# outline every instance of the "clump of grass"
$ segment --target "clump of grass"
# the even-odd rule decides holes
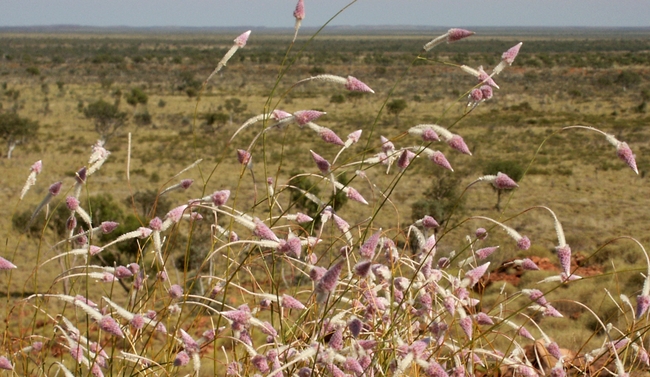
[[[460,106],[459,116],[445,126],[422,122],[391,135],[380,135],[377,129],[384,108],[397,118],[399,113],[389,92],[379,113],[362,129],[345,136],[316,123],[327,112],[311,109],[281,110],[278,106],[296,95],[295,85],[336,84],[334,88],[372,95],[375,91],[355,77],[331,75],[320,70],[290,86],[283,94],[276,90],[298,57],[291,56],[295,35],[262,114],[252,117],[229,136],[212,167],[198,160],[152,191],[133,191],[130,175],[147,175],[144,168],[131,168],[131,139],[128,144],[127,175],[133,213],[126,228],[120,228],[110,216],[97,219],[99,210],[88,195],[89,186],[111,154],[100,141],[94,147],[87,166],[66,181],[53,184],[34,213],[16,217],[27,228],[43,216],[35,270],[24,284],[24,297],[7,299],[6,322],[19,323],[17,330],[6,326],[0,351],[0,368],[31,376],[53,368],[67,375],[148,375],[205,374],[289,376],[401,375],[456,376],[484,374],[561,375],[574,371],[590,375],[606,368],[619,376],[649,366],[645,345],[650,288],[650,261],[641,242],[633,241],[639,257],[624,256],[631,263],[644,257],[649,271],[640,280],[627,277],[616,292],[590,282],[629,276],[615,269],[606,276],[584,274],[566,240],[560,220],[548,206],[531,207],[509,218],[505,214],[526,173],[511,178],[499,167],[461,187],[437,220],[428,213],[420,213],[411,221],[394,209],[402,178],[420,163],[454,171],[446,155],[457,154],[454,165],[473,155],[460,133],[463,120],[498,93],[497,79],[506,91],[508,78],[499,74],[513,64],[521,43],[506,51],[492,71],[444,62],[468,74],[467,85],[442,115]],[[458,204],[463,196],[487,186],[510,194],[498,219],[476,214],[464,218]],[[558,241],[553,251],[532,246],[521,219],[547,216]],[[204,84],[194,86],[193,143],[202,143],[198,125],[201,97],[208,83],[247,42],[250,31],[239,36]],[[452,43],[474,34],[468,30],[452,29],[427,43],[394,84],[398,86],[413,65],[442,63],[429,58],[427,52],[442,43]],[[613,145],[619,158],[637,173],[634,155],[626,143],[595,128],[575,125],[548,134],[545,142],[561,131],[577,129],[597,132]],[[294,135],[323,141],[317,150],[285,151]],[[284,175],[282,163],[288,156],[302,160],[301,173]],[[16,269],[9,256],[0,258],[0,269],[10,285]],[[583,321],[587,330],[570,339],[553,329],[572,329],[575,320]],[[517,272],[519,280],[494,284],[490,274]],[[42,167],[39,161],[33,168],[21,197],[35,184]],[[42,268],[57,264],[60,274],[43,284]],[[57,219],[59,239],[49,246],[48,222]],[[295,11],[297,36],[305,5],[300,1]],[[605,291],[597,302],[587,297],[596,285]],[[512,106],[509,111],[531,111],[529,103]],[[253,176],[253,164],[262,165],[263,178]],[[127,244],[129,260],[114,257]],[[553,269],[539,272],[539,263],[552,261]],[[194,180],[201,182],[200,192],[188,191]],[[222,167],[236,158],[240,169]],[[107,240],[101,236],[117,229],[119,234]],[[66,196],[54,209],[53,196]],[[378,171],[394,174],[380,180]],[[434,210],[436,206],[428,202],[419,205]],[[179,201],[169,206],[171,194]]]

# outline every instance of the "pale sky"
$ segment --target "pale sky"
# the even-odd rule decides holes
[[[380,0],[359,0],[333,21],[332,25],[415,25],[439,27],[503,26],[535,26],[640,27],[650,27],[650,0]],[[297,0],[0,0],[0,26],[70,25],[101,26],[184,26],[207,27],[257,26],[278,27],[293,27],[294,21],[292,14]],[[349,2],[345,0],[305,0],[306,17],[302,25],[314,27],[321,25]]]

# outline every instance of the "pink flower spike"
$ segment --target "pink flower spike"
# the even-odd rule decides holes
[[[527,250],[530,248],[531,244],[531,242],[528,237],[524,236],[518,240],[517,243],[517,247],[521,250]]]
[[[331,166],[329,162],[321,156],[314,152],[310,150],[310,152],[314,161],[319,169],[323,175],[326,175],[330,173],[330,168]]]
[[[241,149],[237,149],[237,157],[240,164],[250,166],[251,160],[251,154],[245,150]]]
[[[394,145],[390,140],[383,136],[380,136],[380,138],[382,145],[381,147],[383,152],[386,153],[396,150]]]
[[[449,374],[444,370],[442,366],[435,361],[431,360],[425,371],[425,374],[430,377],[449,377]]]
[[[343,266],[343,262],[339,262],[328,270],[318,282],[316,286],[317,297],[317,301],[324,302],[328,295],[334,291],[338,282],[339,276],[342,270]]]
[[[276,120],[274,121],[279,121],[281,120],[292,116],[291,114],[282,110],[276,109],[275,111],[274,109],[271,115],[271,119]]]
[[[296,214],[296,218],[295,221],[299,223],[302,223],[309,222],[313,221],[313,218],[305,214],[299,212]]]
[[[303,20],[305,16],[304,4],[304,0],[298,0],[298,2],[295,9],[293,13],[293,15],[296,19],[297,20]]]
[[[499,87],[492,78],[492,77],[485,72],[481,66],[478,70],[479,74],[478,79],[481,83],[484,83],[493,87],[499,89]]]
[[[194,180],[192,179],[182,179],[180,183],[180,187],[185,190],[186,190],[193,184]]]
[[[458,135],[453,135],[447,142],[450,147],[464,154],[471,155],[473,155],[472,154],[468,148],[462,137]]]
[[[635,159],[635,156],[630,148],[626,142],[618,142],[617,145],[617,156],[622,160],[638,175],[638,171]]]
[[[439,227],[439,224],[432,216],[426,215],[421,219],[422,223],[422,226],[427,229],[431,229]]]
[[[407,149],[402,152],[402,153],[399,158],[397,164],[399,169],[402,170],[406,169],[410,164],[412,160],[415,156],[415,153],[411,152],[411,151]]]
[[[188,207],[187,205],[182,205],[175,208],[168,212],[165,216],[166,219],[168,219],[174,223],[176,223],[181,220],[182,216],[184,212]]]
[[[190,356],[184,351],[180,351],[176,356],[174,360],[173,365],[179,367],[184,366],[188,364],[190,360]]]
[[[131,270],[124,266],[119,266],[115,268],[114,275],[119,279],[127,278],[133,276],[133,272]]]
[[[293,115],[296,121],[300,126],[304,126],[304,125],[317,119],[323,115],[327,113],[314,110],[302,110],[294,113]]]
[[[224,205],[227,201],[230,195],[230,191],[228,190],[221,190],[219,191],[215,191],[212,195],[211,197],[214,205],[216,206],[220,206]]]
[[[487,271],[488,268],[490,264],[490,262],[488,262],[471,270],[466,272],[465,275],[465,279],[468,279],[469,283],[469,287],[473,287]]]
[[[478,259],[484,259],[486,258],[496,251],[499,247],[500,246],[493,246],[495,247],[490,247],[482,248],[478,250],[477,249],[475,253]]]
[[[531,340],[535,340],[531,333],[526,329],[522,326],[523,327],[520,327],[518,331],[518,335]]]
[[[477,324],[484,325],[493,325],[494,323],[492,319],[485,313],[484,312],[480,312],[476,314],[475,319],[477,323]]]
[[[521,42],[516,45],[512,47],[502,54],[502,60],[508,64],[508,65],[512,65],[515,59],[518,54],[523,42]]]
[[[345,85],[346,89],[353,91],[369,93],[376,93],[370,87],[356,78],[351,76],[347,76],[347,81]]]
[[[532,260],[528,258],[524,258],[521,263],[521,267],[525,270],[539,270],[539,268]]]
[[[4,258],[2,257],[0,257],[0,270],[8,270],[17,268],[17,266],[16,266]]]
[[[49,187],[48,191],[51,196],[54,196],[58,195],[60,191],[62,186],[62,182],[56,182]]]
[[[471,36],[475,34],[476,33],[468,30],[457,28],[452,28],[448,30],[447,35],[447,43],[452,43]]]
[[[346,145],[345,144],[331,129],[323,127],[319,131],[319,135],[323,141],[327,142],[328,143],[337,145],[342,146]]]
[[[117,228],[118,225],[119,227],[119,223],[111,221],[105,221],[100,224],[100,228],[103,234],[107,234],[110,233]]]
[[[473,324],[471,319],[472,318],[468,316],[461,319],[460,319],[459,323],[463,331],[471,341],[472,338],[473,332]]]
[[[650,306],[650,296],[646,295],[638,295],[637,298],[636,314],[636,318],[639,319],[645,314]]]
[[[507,175],[500,172],[498,172],[492,184],[496,189],[503,190],[508,190],[513,189],[519,187],[517,183]]]
[[[168,292],[169,296],[173,299],[178,299],[182,297],[183,295],[183,290],[181,286],[180,288],[180,285],[175,284],[171,286]]]
[[[363,204],[368,205],[368,203],[359,192],[355,189],[351,187],[347,187],[347,191],[346,195],[348,198]]]
[[[108,316],[104,316],[99,322],[99,326],[101,330],[111,334],[120,338],[124,338],[124,336],[119,325],[112,317]]]
[[[469,98],[472,102],[477,103],[483,100],[483,95],[482,91],[478,88],[476,88],[471,91],[470,90]]]
[[[442,152],[436,151],[435,151],[430,155],[429,159],[435,163],[436,164],[442,167],[451,171],[453,171],[453,169],[448,161]]]
[[[285,308],[292,309],[302,310],[306,309],[305,305],[293,297],[285,294],[283,294],[281,300],[281,306]]]
[[[254,218],[255,228],[253,232],[256,236],[262,239],[271,240],[271,241],[280,242],[280,239],[275,235],[271,229],[258,218]]]
[[[380,229],[368,238],[364,243],[359,249],[360,253],[364,258],[371,259],[374,257],[376,248],[378,244],[379,240],[381,236],[381,229]]]
[[[144,327],[145,321],[143,316],[139,314],[137,314],[131,319],[130,324],[134,329],[141,329]]]
[[[486,229],[484,228],[478,228],[475,233],[476,238],[479,240],[484,240],[488,237],[488,233]]]
[[[40,174],[42,170],[42,161],[40,160],[38,160],[31,166],[30,171],[36,173],[36,174]]]
[[[421,136],[423,140],[428,142],[435,141],[440,141],[440,139],[438,135],[434,130],[430,128],[425,128],[422,132]]]
[[[570,245],[565,245],[562,247],[556,247],[556,251],[559,259],[562,270],[566,275],[570,275],[571,259],[571,250],[569,246]]]
[[[362,132],[362,130],[356,130],[348,135],[347,138],[347,139],[352,141],[352,143],[357,143],[360,139]]]
[[[163,222],[162,221],[159,217],[154,217],[154,218],[150,220],[149,226],[152,230],[157,231],[161,231]]]
[[[484,100],[488,100],[492,98],[493,96],[493,90],[491,86],[487,85],[482,85],[479,89],[481,90],[482,94]]]
[[[244,47],[246,44],[249,37],[251,33],[251,30],[248,30],[237,37],[234,41],[235,45],[236,45],[240,48]]]

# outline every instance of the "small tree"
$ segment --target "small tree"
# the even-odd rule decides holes
[[[226,110],[229,111],[230,115],[230,123],[234,122],[233,121],[233,115],[235,114],[239,114],[243,112],[247,109],[247,105],[246,104],[242,104],[240,99],[238,98],[231,98],[227,100],[226,99],[225,106]]]
[[[117,132],[120,128],[124,126],[126,120],[127,114],[119,111],[117,106],[102,100],[99,100],[90,104],[83,110],[84,114],[87,119],[92,119],[94,123],[96,132],[98,132],[103,141],[105,142]]]
[[[125,97],[128,104],[136,108],[138,104],[146,105],[148,101],[148,96],[142,89],[138,88],[132,88],[130,92]]]
[[[36,135],[39,127],[38,123],[27,118],[23,118],[12,112],[8,112],[0,114],[0,137],[6,141],[7,145],[7,158],[10,159],[13,151],[18,144],[24,143]]]
[[[390,102],[386,105],[388,113],[390,114],[394,114],[395,116],[396,126],[399,126],[399,115],[402,111],[406,109],[408,105],[406,101],[402,99],[395,99]]]

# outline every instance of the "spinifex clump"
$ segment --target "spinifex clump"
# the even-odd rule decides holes
[[[257,183],[225,188],[217,178],[205,179],[202,195],[188,194],[194,180],[179,176],[195,173],[195,164],[167,182],[155,196],[186,194],[186,198],[162,216],[153,215],[107,242],[101,238],[119,226],[112,218],[95,219],[84,195],[88,183],[111,155],[102,143],[95,144],[87,168],[77,171],[72,189],[59,182],[52,184],[30,220],[42,215],[62,190],[65,194],[67,236],[37,260],[41,268],[59,263],[63,270],[46,292],[36,292],[11,308],[45,314],[50,330],[34,323],[23,340],[3,343],[0,368],[32,375],[44,370],[60,370],[66,375],[207,375],[206,370],[223,370],[227,376],[380,376],[565,375],[572,371],[589,374],[607,367],[621,377],[630,366],[641,369],[650,364],[645,344],[647,310],[650,302],[650,259],[644,285],[625,294],[637,295],[636,306],[623,294],[614,302],[629,324],[620,330],[596,317],[598,330],[605,334],[602,346],[574,356],[546,334],[544,317],[569,320],[562,312],[562,301],[549,299],[547,294],[578,280],[560,220],[548,207],[537,207],[551,212],[557,237],[557,273],[530,287],[518,287],[514,293],[500,295],[498,303],[488,303],[482,294],[503,250],[533,250],[521,220],[528,212],[507,221],[477,214],[458,222],[477,226],[471,235],[459,234],[448,218],[433,218],[431,213],[410,224],[399,218],[376,219],[399,186],[399,178],[382,190],[365,171],[386,167],[387,174],[396,162],[400,179],[416,165],[433,162],[437,167],[454,170],[444,154],[473,155],[458,131],[461,121],[444,125],[419,123],[394,135],[378,135],[372,123],[342,139],[333,130],[314,123],[328,114],[319,110],[265,108],[261,114],[249,119],[230,136],[225,154],[239,170],[228,172],[246,180],[245,169],[253,170],[253,161],[271,172],[267,159],[277,145],[266,142],[291,126],[331,149],[301,150],[300,158],[308,174],[269,177],[258,198]],[[514,64],[521,42],[503,53],[500,63],[489,73],[482,67],[458,66],[476,78],[467,82],[463,95],[454,105],[468,111],[498,95],[494,76]],[[307,77],[290,86],[335,84],[370,96],[376,92],[367,84],[344,72]],[[468,187],[483,181],[497,190],[525,189],[507,175],[501,172],[477,177]],[[470,31],[455,28],[425,44],[423,55],[440,44],[455,42],[475,34]],[[583,127],[602,133],[615,148],[617,156],[638,173],[634,155],[626,143],[600,131]],[[112,248],[131,243],[137,246],[131,260],[121,266],[109,258]],[[539,268],[529,253],[504,263],[522,274]],[[239,36],[206,83],[248,42],[250,31]],[[43,165],[39,161],[32,167],[20,199],[34,186]],[[340,199],[364,215],[360,221],[337,212]],[[326,195],[314,195],[301,177],[327,185]],[[300,0],[294,12],[296,37],[306,10]],[[0,257],[1,275],[20,268],[4,257]],[[299,212],[294,205],[300,200],[313,210],[309,215]],[[488,243],[502,234],[507,241],[501,245]],[[189,259],[197,247],[203,251],[198,261]],[[210,229],[205,237],[199,237],[201,223]],[[377,147],[363,150],[361,135],[369,135],[365,145]],[[173,253],[182,253],[181,263],[173,263]],[[508,75],[499,76],[502,87],[507,88]],[[183,247],[174,242],[181,236],[188,238]],[[245,207],[247,198],[256,198],[254,206]],[[245,135],[250,144],[238,145]],[[206,177],[196,172],[194,179]]]

